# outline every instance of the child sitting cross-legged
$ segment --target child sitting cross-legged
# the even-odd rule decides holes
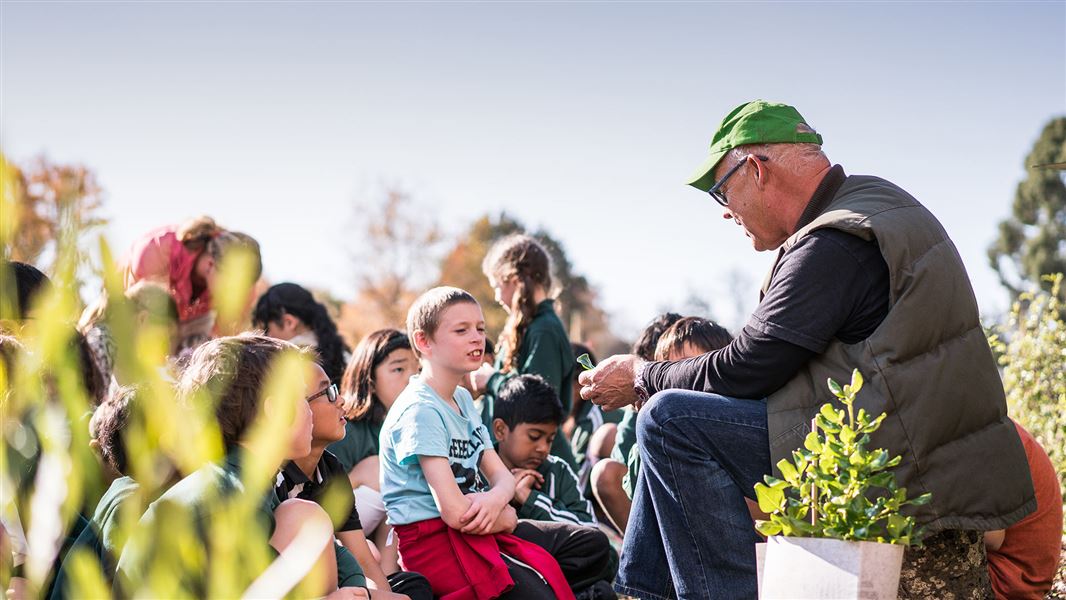
[[[546,549],[512,535],[518,522],[515,510],[509,504],[515,493],[514,478],[493,449],[488,432],[474,406],[470,393],[458,384],[481,365],[485,345],[484,318],[479,304],[470,294],[457,288],[439,287],[428,291],[416,300],[408,312],[407,327],[414,350],[422,362],[422,373],[412,378],[386,417],[381,434],[382,493],[388,520],[397,535],[401,566],[426,575],[436,596],[446,600],[506,598],[574,599],[559,564]]]

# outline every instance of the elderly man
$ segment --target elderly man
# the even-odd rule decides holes
[[[911,498],[931,491],[931,503],[908,508],[928,534],[925,549],[908,552],[900,596],[920,597],[963,581],[976,598],[990,595],[980,532],[1004,528],[1036,508],[1023,448],[1006,412],[1003,388],[981,326],[974,294],[958,252],[934,216],[903,189],[875,176],[848,176],[821,151],[822,139],[791,106],[754,100],[727,114],[713,137],[709,157],[688,184],[710,194],[723,208],[723,217],[740,225],[757,251],[778,249],[777,259],[765,282],[758,307],[736,339],[724,349],[680,362],[645,362],[632,355],[614,356],[580,377],[582,397],[611,409],[633,403],[641,408],[636,429],[644,468],[637,486],[617,584],[618,591],[645,598],[754,598],[756,593],[754,544],[757,540],[744,498],[754,498],[753,485],[801,444],[818,406],[827,401],[826,378],[844,381],[856,367],[867,379],[857,403],[873,414],[889,413],[871,443],[904,458],[894,473]]]

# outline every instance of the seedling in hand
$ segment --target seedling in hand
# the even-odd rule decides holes
[[[593,370],[594,366],[591,361],[590,357],[588,353],[584,353],[576,359],[579,364],[586,370]]]

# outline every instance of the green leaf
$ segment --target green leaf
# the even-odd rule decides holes
[[[856,437],[855,431],[851,427],[843,426],[840,432],[840,438],[843,443],[848,444],[854,441]]]
[[[819,412],[821,416],[830,422],[838,425],[842,425],[844,416],[843,411],[837,411],[829,403],[822,405]]]
[[[850,385],[852,394],[857,395],[857,394],[863,386],[864,380],[862,375],[858,369],[854,369],[852,374],[851,383]]]
[[[588,353],[585,353],[576,358],[576,361],[586,370],[593,370],[594,366]]]
[[[772,521],[756,520],[755,527],[757,531],[765,536],[777,535],[782,532],[782,528],[780,524]]]
[[[927,504],[931,501],[932,495],[931,493],[926,493],[907,502],[912,505],[923,505]]]
[[[844,395],[843,391],[840,385],[830,377],[827,382],[828,387],[832,394],[838,397],[842,398]]]
[[[766,513],[772,513],[780,510],[785,498],[784,492],[779,488],[771,487],[761,483],[756,483],[754,487],[758,502],[759,508]]]
[[[776,464],[783,477],[788,483],[795,485],[798,483],[799,477],[799,473],[795,466],[784,459],[782,459]]]
[[[804,441],[804,447],[812,452],[817,453],[821,451],[822,445],[817,432],[811,431],[806,437]]]

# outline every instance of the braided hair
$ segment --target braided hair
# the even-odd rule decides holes
[[[257,327],[265,328],[266,324],[279,322],[286,313],[297,318],[313,331],[317,341],[316,348],[319,363],[332,383],[340,383],[345,367],[348,349],[339,335],[336,325],[324,305],[316,301],[310,292],[301,286],[293,283],[280,283],[270,287],[258,300],[253,313],[253,321]]]
[[[513,234],[496,242],[487,254],[482,266],[485,275],[499,282],[513,281],[516,286],[512,299],[508,318],[500,337],[499,350],[504,360],[501,371],[506,372],[515,371],[518,359],[517,353],[526,332],[535,315],[534,291],[538,286],[547,293],[552,287],[552,264],[549,254],[537,240],[527,234]]]

